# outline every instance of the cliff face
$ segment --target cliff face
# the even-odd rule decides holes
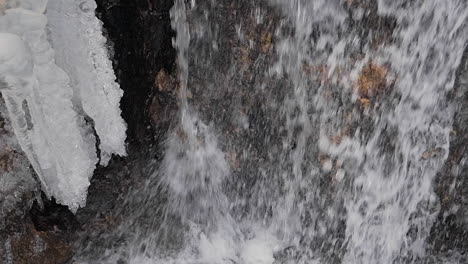
[[[152,213],[133,215],[138,206],[148,206],[150,197],[155,204],[164,202],[166,197],[141,195],[141,190],[154,183],[147,179],[164,156],[162,145],[169,132],[177,126],[178,96],[177,70],[172,39],[175,35],[171,27],[169,11],[173,4],[172,0],[97,0],[97,15],[103,21],[112,54],[117,81],[125,92],[120,105],[127,125],[128,158],[113,157],[107,167],[99,167],[92,178],[86,206],[73,215],[65,208],[43,197],[42,202],[34,202],[41,193],[25,158],[15,144],[5,118],[0,118],[0,138],[7,145],[0,145],[0,171],[3,175],[0,182],[15,179],[10,189],[0,194],[0,206],[9,213],[0,216],[0,257],[10,263],[66,263],[74,257],[98,262],[105,257],[106,248],[117,249],[132,238],[130,232],[154,225]],[[284,88],[293,86],[291,76],[285,75],[280,78],[267,74],[267,68],[279,60],[275,51],[279,27],[282,34],[292,34],[292,30],[279,11],[261,2],[241,1],[199,1],[198,6],[187,16],[193,32],[208,19],[214,22],[193,36],[190,48],[198,50],[190,56],[189,101],[202,117],[219,125],[216,131],[234,147],[226,149],[227,159],[235,177],[227,183],[227,189],[238,191],[227,193],[253,203],[258,197],[252,196],[261,176],[258,171],[258,164],[274,169],[277,161],[270,159],[260,138],[268,138],[280,150],[282,133],[277,127],[275,116],[281,116],[279,109],[262,103],[267,101],[280,103],[287,94]],[[467,157],[466,142],[468,138],[468,51],[458,71],[454,92],[451,96],[457,106],[449,156],[435,183],[435,188],[440,200],[441,210],[435,221],[429,240],[434,263],[438,257],[454,249],[466,254],[468,225],[468,180],[465,163]],[[338,162],[317,151],[308,158],[319,167],[326,167],[317,190],[325,202],[317,214],[329,222],[327,233],[308,246],[321,246],[320,253],[332,263],[340,263],[343,253],[345,223],[342,202],[337,196]],[[358,115],[352,121],[340,120],[349,130],[333,137],[332,141],[339,142],[344,135],[372,123],[372,118],[363,113],[391,92],[393,82],[388,80],[386,66],[370,62],[361,72],[357,86],[359,97],[352,107]],[[347,30],[369,41],[375,47],[384,43],[391,43],[396,21],[390,17],[378,17],[376,6],[367,1],[346,1],[351,21]],[[304,65],[302,74],[310,76],[310,83],[329,83],[326,65]],[[231,209],[239,214],[268,215],[271,208],[266,204],[254,210],[239,202]],[[340,213],[334,219],[327,219],[326,206],[336,206]],[[354,22],[351,18],[355,8],[364,8],[364,19]],[[330,90],[326,96],[342,103],[336,91]],[[357,60],[366,56],[357,47],[352,58]],[[200,15],[213,8],[217,9],[207,17]],[[300,142],[291,142],[290,148],[292,152]],[[273,197],[279,190],[265,189]],[[286,250],[275,257],[282,258],[289,254]],[[216,39],[217,47],[213,47],[212,39]],[[263,90],[254,87],[269,87]],[[0,102],[0,112],[4,111]]]

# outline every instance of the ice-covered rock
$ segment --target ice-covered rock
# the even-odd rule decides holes
[[[106,164],[112,153],[124,155],[125,125],[120,116],[119,102],[122,92],[114,81],[115,77],[103,45],[104,41],[99,28],[83,26],[81,40],[77,38],[57,43],[59,53],[55,53],[49,42],[46,31],[48,20],[44,14],[47,0],[10,0],[3,3],[4,11],[0,18],[0,91],[5,100],[11,124],[19,143],[37,174],[47,194],[56,198],[58,202],[69,206],[72,211],[85,204],[87,189],[98,159],[96,152],[96,139],[92,132],[91,125],[85,121],[81,106],[93,120],[101,142],[103,156],[102,163]],[[56,60],[61,62],[69,60],[71,64],[76,63],[75,68],[66,68],[66,72],[56,64]],[[55,27],[50,30],[65,30],[54,34],[64,34],[69,28]],[[86,51],[75,52],[81,44]],[[100,38],[83,32],[95,32]],[[88,90],[84,91],[76,87],[87,86]],[[74,56],[84,56],[84,60],[72,58]],[[79,78],[89,78],[81,83]],[[93,43],[100,48],[94,48]]]

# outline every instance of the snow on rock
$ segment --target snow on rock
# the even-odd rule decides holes
[[[115,81],[115,77],[106,47],[106,40],[102,34],[102,23],[95,16],[96,4],[94,0],[49,0],[47,7],[48,26],[52,42],[56,55],[56,63],[69,74],[72,86],[75,90],[75,97],[86,114],[94,120],[96,132],[100,139],[101,165],[107,165],[112,154],[125,155],[126,124],[121,117],[120,102],[123,92]]]
[[[73,53],[77,47],[70,44],[84,45],[94,68],[90,68],[88,64],[76,66],[75,72],[66,72],[56,64],[56,60],[63,61],[69,58],[57,58],[48,40],[46,32],[47,18],[44,14],[47,0],[10,0],[0,2],[0,89],[9,113],[10,122],[18,141],[42,183],[44,191],[74,211],[85,204],[89,180],[98,161],[96,150],[96,141],[89,123],[85,121],[81,107],[93,118],[98,135],[102,135],[101,144],[104,149],[104,163],[106,163],[112,153],[124,155],[125,124],[121,119],[118,104],[122,93],[114,81],[114,76],[104,50],[102,37],[93,40],[93,35],[81,35],[88,41],[73,39],[61,46],[58,55],[68,52],[82,57],[86,53]],[[89,91],[76,94],[78,78],[99,79],[94,82],[87,82]],[[86,32],[95,32],[99,35],[97,28],[88,28]],[[96,49],[91,48],[93,41],[100,43]],[[91,71],[95,74],[76,73],[76,71]],[[73,29],[59,28],[68,31],[73,31]],[[76,58],[75,63],[83,62]],[[87,96],[79,97],[85,92]],[[102,112],[107,118],[100,116]]]

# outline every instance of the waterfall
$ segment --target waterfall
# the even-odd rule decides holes
[[[153,169],[143,190],[133,204],[141,203],[131,224],[145,218],[147,225],[138,227],[127,245],[115,255],[131,263],[227,263],[250,264],[295,263],[332,263],[355,264],[417,263],[429,258],[427,240],[440,206],[433,188],[434,178],[448,157],[450,136],[455,108],[449,97],[467,41],[468,3],[463,0],[375,0],[346,0],[190,1],[176,0],[171,12],[172,27],[178,33],[172,44],[177,49],[178,115],[164,144],[163,161],[150,164]]]

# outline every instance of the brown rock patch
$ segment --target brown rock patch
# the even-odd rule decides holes
[[[385,66],[378,65],[370,61],[370,63],[364,67],[359,75],[357,83],[357,87],[358,93],[360,98],[365,98],[369,99],[375,96],[384,91],[387,86],[387,75],[388,71]]]

